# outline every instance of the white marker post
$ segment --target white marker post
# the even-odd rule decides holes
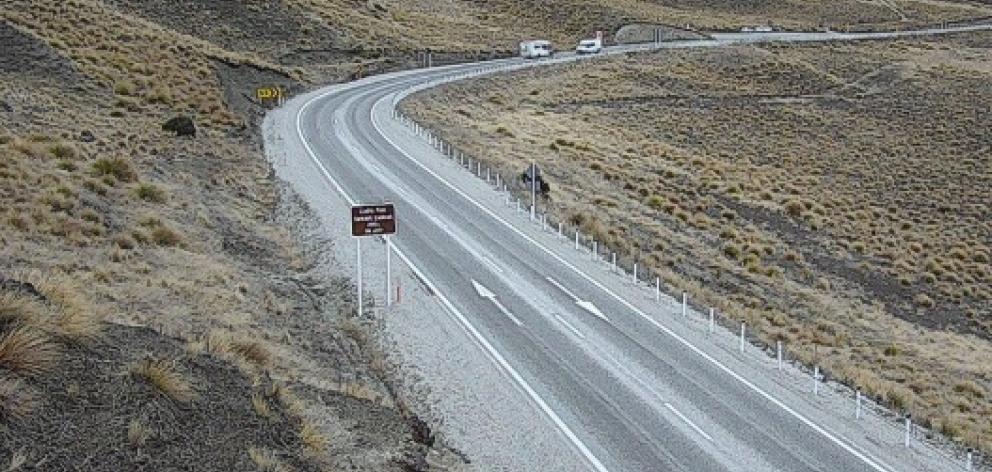
[[[391,282],[391,244],[390,235],[385,235],[386,251],[386,291],[385,295],[386,301],[386,306],[388,307],[392,305]]]
[[[819,367],[818,365],[814,367],[813,382],[813,392],[814,396],[818,395],[819,383],[819,378],[820,376],[819,371]]]
[[[686,319],[687,313],[687,292],[683,292],[682,301],[682,317]]]
[[[740,353],[743,354],[745,353],[745,342],[746,324],[742,322],[741,324],[740,337],[740,343],[739,349],[740,347]]]
[[[635,262],[633,266],[632,280],[635,285],[638,281],[638,264]]]
[[[783,344],[781,340],[777,340],[776,344],[777,346],[777,366],[779,371],[782,371],[783,367]]]
[[[558,237],[560,240],[563,236],[563,223],[559,223],[558,228]]]
[[[660,277],[656,277],[655,294],[655,301],[660,301]]]
[[[537,170],[536,163],[532,161],[531,173],[530,177],[531,181],[531,192],[532,196],[531,215],[531,221],[533,221],[535,217],[536,207],[536,188]]]
[[[911,446],[912,426],[911,415],[907,414],[905,418],[905,431],[904,445],[907,449]]]
[[[709,334],[713,334],[715,331],[715,311],[712,307],[710,310],[709,317],[709,329],[708,327]]]
[[[363,298],[362,293],[363,289],[362,284],[363,275],[362,266],[361,241],[361,237],[356,237],[356,249],[357,277],[356,281],[357,289],[357,316],[360,317],[363,315]]]
[[[612,271],[614,272],[616,271],[617,263],[617,257],[616,253],[612,253]]]
[[[862,395],[860,389],[856,390],[856,402],[855,419],[860,420],[862,415]]]
[[[574,247],[577,252],[579,249],[579,233],[580,232],[576,231],[575,236],[575,240]]]

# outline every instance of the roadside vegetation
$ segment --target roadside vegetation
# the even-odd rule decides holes
[[[628,266],[634,261],[651,268],[674,295],[686,290],[700,307],[714,307],[730,322],[745,321],[769,346],[782,339],[791,355],[873,395],[886,404],[957,440],[992,452],[992,366],[984,360],[992,357],[992,217],[988,190],[992,185],[988,113],[992,106],[992,33],[975,33],[944,38],[824,45],[775,45],[706,51],[668,51],[623,56],[449,85],[419,94],[402,105],[407,113],[468,154],[491,163],[508,175],[518,175],[535,158],[553,188],[545,204],[557,218],[619,252]]]

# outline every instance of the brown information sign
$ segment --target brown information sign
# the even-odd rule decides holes
[[[388,202],[387,204],[367,205],[358,205],[352,207],[352,235],[358,237],[396,234],[396,225],[394,205]]]

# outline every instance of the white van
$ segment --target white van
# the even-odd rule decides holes
[[[531,41],[525,41],[520,43],[520,57],[527,59],[532,59],[544,57],[551,57],[554,53],[552,43],[546,40],[533,40]]]
[[[602,52],[602,44],[601,40],[595,39],[587,39],[579,42],[579,43],[576,49],[576,54],[596,54]]]

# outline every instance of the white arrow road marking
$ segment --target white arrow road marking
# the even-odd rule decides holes
[[[668,402],[663,405],[687,424],[699,434],[709,441],[714,442],[711,436],[705,432]]]
[[[571,331],[579,338],[584,340],[585,336],[576,328],[566,320],[558,314],[554,314],[555,319],[565,326]]]
[[[561,284],[550,277],[546,277],[547,282],[548,281],[575,301],[576,305],[597,317],[609,323],[610,321],[593,303],[583,300],[570,291]]]
[[[481,298],[487,299],[495,305],[500,311],[517,325],[523,327],[523,323],[517,318],[505,307],[498,301],[495,294],[473,279],[472,283],[475,289]]]

